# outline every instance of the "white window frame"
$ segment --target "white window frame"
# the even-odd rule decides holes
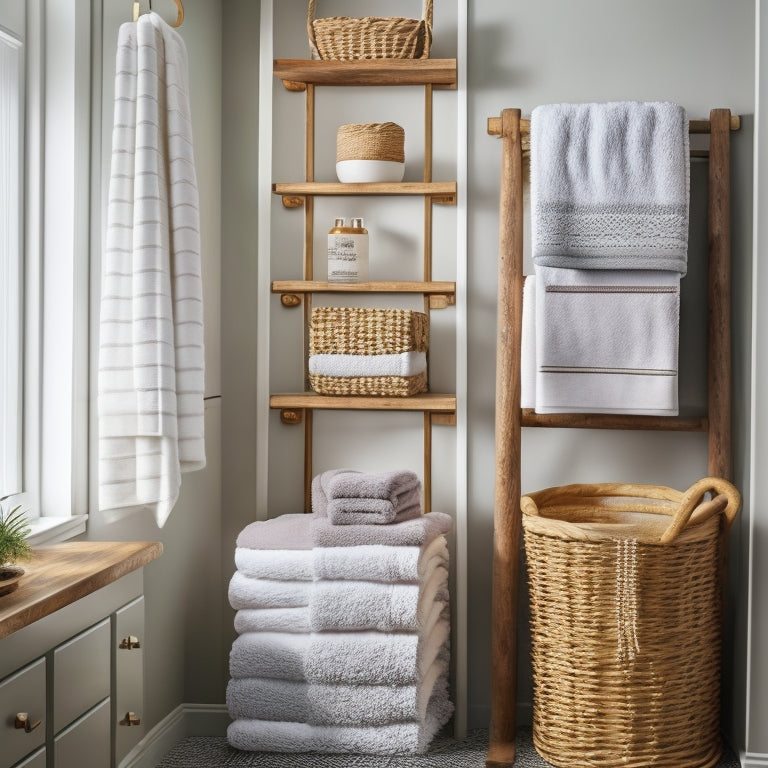
[[[33,546],[78,535],[86,530],[88,502],[88,330],[90,195],[91,53],[91,9],[89,0],[26,0],[26,153],[24,316],[24,386],[23,493],[8,500],[5,507],[21,502],[31,518]]]

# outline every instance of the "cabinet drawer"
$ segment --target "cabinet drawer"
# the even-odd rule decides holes
[[[60,646],[54,651],[53,666],[53,708],[54,734],[59,731],[96,704],[110,695],[110,620],[105,620]]]
[[[0,761],[0,768],[7,768],[42,745],[45,741],[46,681],[46,659],[40,659],[7,678],[0,683]],[[41,723],[28,732],[15,726],[17,713],[27,713],[29,724]]]
[[[56,737],[54,743],[54,768],[106,768],[111,765],[110,752],[111,739],[110,730],[110,700],[106,699]]]
[[[46,749],[43,748],[14,767],[16,768],[46,768]]]
[[[115,615],[115,689],[113,693],[116,717],[116,738],[115,742],[116,762],[118,765],[128,753],[143,737],[145,730],[143,722],[143,672],[144,636],[144,601],[143,596],[118,610]],[[130,718],[129,712],[135,716]]]

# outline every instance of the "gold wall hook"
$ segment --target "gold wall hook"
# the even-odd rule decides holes
[[[21,712],[16,714],[14,724],[15,729],[22,729],[27,733],[29,733],[41,724],[41,719],[33,723],[30,722],[28,713]]]
[[[137,726],[141,724],[140,718],[133,712],[128,711],[122,720],[119,721],[119,725],[124,726]]]

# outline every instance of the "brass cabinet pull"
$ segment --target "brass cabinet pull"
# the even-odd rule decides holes
[[[137,726],[141,724],[141,719],[133,712],[128,711],[122,720],[119,721],[119,725],[124,726]]]
[[[30,722],[28,713],[21,712],[16,714],[14,724],[15,729],[22,729],[27,733],[29,733],[41,724],[41,719],[33,723]]]
[[[124,638],[119,645],[120,649],[128,650],[141,648],[141,645],[137,637],[133,636],[129,636]]]

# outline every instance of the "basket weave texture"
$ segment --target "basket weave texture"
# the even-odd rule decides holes
[[[717,765],[722,749],[720,737],[720,667],[724,547],[728,529],[740,506],[739,492],[723,479],[704,478],[684,493],[658,486],[614,485],[577,485],[548,489],[522,498],[523,528],[529,579],[534,693],[533,738],[537,751],[547,761],[559,767],[704,768]]]
[[[406,59],[428,58],[432,39],[433,0],[424,0],[421,19],[397,17],[364,17],[360,18],[341,16],[315,18],[316,0],[310,0],[308,8],[308,37],[313,58],[327,60],[348,60],[389,58]]]
[[[309,355],[380,355],[427,351],[429,339],[429,319],[427,314],[410,310],[344,307],[315,307],[312,311],[309,333]],[[409,396],[427,391],[427,375],[425,372],[409,376],[333,376],[310,373],[309,378],[311,388],[320,394],[338,395]]]
[[[404,129],[399,125],[393,122],[382,123],[363,123],[347,124],[340,126],[337,132],[337,147],[336,158],[337,162],[348,160],[378,160],[404,163],[405,159],[404,147],[405,135]]]

